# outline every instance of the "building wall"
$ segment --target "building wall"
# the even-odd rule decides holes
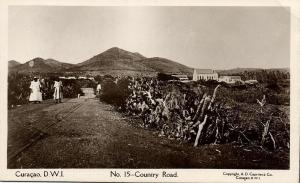
[[[194,81],[203,80],[207,81],[208,80],[218,80],[218,75],[217,73],[207,74],[198,74],[194,73],[193,75],[193,79]]]
[[[220,82],[225,82],[231,84],[238,82],[242,82],[242,80],[240,78],[238,79],[233,78],[229,76],[223,76],[217,80]]]
[[[219,82],[223,82],[230,83],[231,82],[231,78],[227,76],[222,76],[224,77],[220,77],[218,80]]]

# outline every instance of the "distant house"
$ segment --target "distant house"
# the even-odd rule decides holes
[[[179,79],[181,82],[186,82],[190,80],[188,79],[187,75],[173,74],[174,75],[170,75],[172,76]]]
[[[246,80],[245,83],[248,84],[253,85],[258,83],[258,81],[256,80]]]
[[[193,77],[193,81],[203,80],[207,81],[208,80],[218,80],[218,72],[217,74],[214,70],[210,69],[194,69]]]
[[[241,76],[220,76],[218,80],[220,82],[224,82],[229,84],[233,84],[237,82],[243,82],[241,78]]]
[[[84,76],[80,76],[80,77],[77,78],[79,79],[86,79],[88,78]]]

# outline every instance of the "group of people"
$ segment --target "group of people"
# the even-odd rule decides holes
[[[130,89],[131,93],[126,102],[126,110],[129,115],[135,116],[139,116],[143,119],[143,123],[145,127],[156,128],[160,130],[160,136],[167,136],[170,138],[176,138],[185,140],[189,141],[195,133],[195,131],[192,125],[193,123],[193,117],[197,109],[200,100],[197,95],[189,90],[185,90],[180,86],[169,85],[165,82],[160,82],[155,79],[151,78],[143,78],[135,79],[133,78],[130,83],[128,87]]]
[[[43,97],[42,90],[44,81],[42,78],[41,81],[38,77],[34,77],[33,80],[32,82],[31,80],[30,88],[31,92],[29,97],[29,101],[33,103],[40,103],[43,101]],[[62,102],[63,94],[63,88],[62,81],[61,81],[57,78],[56,78],[53,85],[54,91],[53,95],[53,99],[54,99],[56,103],[60,103]]]

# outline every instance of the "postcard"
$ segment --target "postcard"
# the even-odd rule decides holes
[[[100,182],[287,182],[299,182],[299,110],[300,104],[299,71],[299,21],[300,15],[299,2],[293,1],[140,1],[135,0],[123,1],[27,1],[5,1],[1,2],[1,82],[1,92],[0,181],[65,181]]]

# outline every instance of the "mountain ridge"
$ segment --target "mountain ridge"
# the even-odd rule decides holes
[[[107,61],[109,59],[110,59],[109,61],[114,61],[118,59],[131,60],[137,60],[147,58],[145,57],[139,53],[135,52],[135,53],[130,52],[117,47],[113,47],[101,53],[94,56],[87,60],[77,64],[75,65],[81,66],[86,65],[99,61],[103,60]]]
[[[14,60],[9,61],[9,72],[27,72],[32,73],[36,72],[45,73],[61,73],[66,72],[73,73],[77,73],[97,75],[105,74],[120,75],[118,74],[124,75],[137,74],[144,75],[149,74],[153,75],[160,72],[170,74],[185,74],[191,76],[193,72],[193,68],[191,68],[175,61],[170,60],[166,58],[158,57],[152,57],[148,58],[137,52],[130,52],[120,48],[116,47],[112,47],[82,62],[76,64],[72,64],[58,61],[51,58],[45,59],[38,57],[32,59],[23,64],[20,63]],[[228,75],[233,74],[240,73],[246,71],[252,71],[267,70],[260,68],[241,68],[237,67],[239,68],[216,70],[219,74],[223,75],[228,74]],[[274,68],[274,70],[280,70],[285,72],[289,72],[289,68]]]
[[[242,73],[247,71],[248,72],[257,72],[265,70],[266,71],[273,71],[273,70],[277,71],[286,72],[290,72],[290,68],[285,67],[281,68],[242,68],[236,67],[238,68],[228,69],[220,69],[215,71],[222,75],[226,75],[225,74],[229,75]]]
[[[55,60],[50,58],[48,59],[44,59],[40,57],[36,57],[28,61],[23,64],[21,64],[11,67],[9,67],[9,71],[12,72],[19,72],[24,73],[31,72],[35,73],[36,72],[43,73],[54,72],[58,72],[63,70],[66,68],[73,67],[73,64],[66,63]]]
[[[11,68],[12,68],[16,66],[21,64],[21,63],[15,60],[9,60],[8,63],[8,67]]]

